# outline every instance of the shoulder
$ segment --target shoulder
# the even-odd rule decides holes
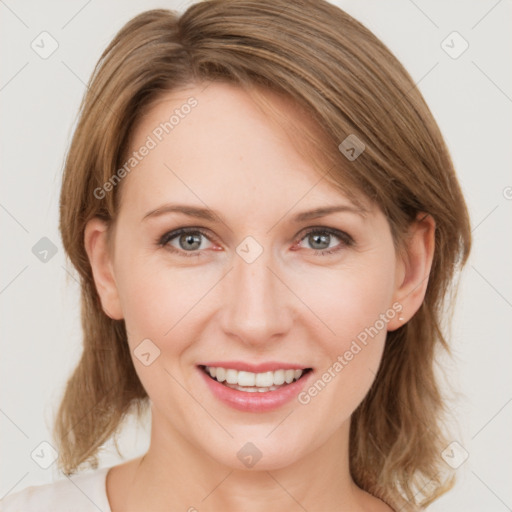
[[[109,468],[103,468],[91,472],[83,473],[63,478],[53,483],[31,486],[15,493],[9,494],[0,501],[0,512],[41,512],[45,511],[60,512],[99,512],[111,512],[106,491],[106,476]]]

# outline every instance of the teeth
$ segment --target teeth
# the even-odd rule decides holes
[[[260,387],[243,387],[238,385],[230,384],[226,384],[226,386],[240,391],[249,392],[262,392],[273,391],[283,386]]]
[[[226,372],[226,382],[230,384],[237,384],[238,382],[238,372],[235,370],[231,369],[227,369]]]
[[[214,372],[214,374],[216,370],[216,375],[212,375],[210,371],[210,373],[211,376],[215,378],[220,382],[222,382],[226,380],[226,370],[223,368],[213,368]],[[210,370],[208,366],[207,368],[209,372]]]
[[[271,371],[260,373],[255,373],[244,371],[239,371],[232,369],[228,369],[220,367],[210,367],[206,366],[205,369],[210,376],[220,382],[225,382],[225,385],[233,388],[244,387],[244,391],[266,391],[276,389],[275,386],[281,386],[285,384],[289,384],[295,380],[297,380],[303,375],[303,370],[283,370]]]
[[[256,379],[255,383],[256,387],[268,387],[274,384],[273,383],[274,372],[269,371],[269,372],[255,374]]]
[[[242,371],[237,372],[234,370],[230,370],[238,374],[235,378],[236,379],[234,383],[237,383],[239,386],[254,387],[256,382],[256,374],[250,372]]]
[[[280,385],[284,384],[286,378],[285,375],[286,371],[281,370],[279,371],[273,372],[273,381],[274,385]]]

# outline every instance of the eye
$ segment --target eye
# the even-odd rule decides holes
[[[180,229],[169,232],[163,235],[157,242],[159,246],[168,248],[170,251],[186,257],[193,256],[200,256],[202,250],[206,249],[206,247],[202,246],[203,238],[208,238],[207,233],[200,229],[196,228],[180,228]],[[177,246],[170,243],[176,239]]]
[[[197,228],[181,228],[176,230],[166,233],[157,240],[157,246],[166,248],[172,252],[184,257],[197,256],[201,256],[203,250],[209,248],[203,246],[203,238],[209,239],[209,234],[201,229]],[[312,246],[311,249],[315,251],[315,255],[320,255],[325,256],[339,251],[344,248],[354,244],[353,238],[345,232],[331,228],[319,227],[310,228],[295,244],[299,244],[305,240]],[[333,239],[341,240],[341,242],[333,246]]]
[[[328,255],[339,251],[345,247],[353,245],[354,241],[352,237],[346,233],[342,231],[330,228],[320,227],[315,227],[308,230],[298,241],[299,243],[305,240],[308,243],[312,246],[311,248],[316,251],[314,255]],[[341,240],[341,242],[335,245],[331,245],[333,238]]]

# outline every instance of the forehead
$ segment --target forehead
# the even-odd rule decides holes
[[[311,119],[287,98],[269,91],[257,91],[256,96],[233,84],[214,82],[209,84],[195,84],[163,95],[147,109],[134,129],[127,158],[136,158],[136,164],[123,182],[123,197],[121,209],[128,208],[139,212],[169,201],[188,201],[200,206],[209,205],[216,210],[231,209],[235,215],[240,208],[271,208],[277,205],[280,212],[284,206],[290,208],[300,201],[338,203],[340,199],[349,199],[326,179],[327,166],[315,153],[314,148],[306,148],[300,136],[301,129],[314,135],[319,133]]]

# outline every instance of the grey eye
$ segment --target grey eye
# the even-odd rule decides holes
[[[199,233],[196,234],[186,233],[179,236],[178,241],[180,248],[184,250],[192,250],[199,249],[203,235]]]
[[[328,248],[331,240],[332,235],[327,233],[323,234],[318,232],[316,233],[310,233],[307,237],[308,241],[311,245],[313,249],[318,250],[322,250]]]

